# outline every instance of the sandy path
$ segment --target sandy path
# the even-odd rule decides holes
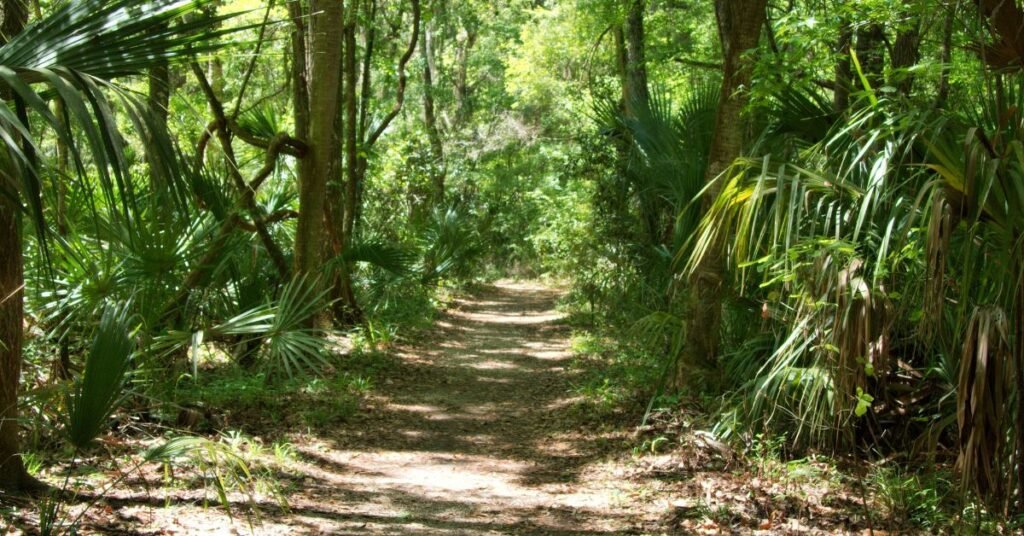
[[[280,524],[269,522],[262,530],[289,529],[307,533],[356,534],[591,534],[622,533],[630,528],[625,501],[616,489],[617,483],[587,470],[597,455],[591,436],[579,432],[568,395],[568,333],[554,307],[559,292],[533,284],[502,282],[464,301],[440,321],[430,341],[400,351],[403,365],[383,383],[381,406],[359,430],[341,430],[301,449],[309,476],[301,490],[291,496],[292,515]]]

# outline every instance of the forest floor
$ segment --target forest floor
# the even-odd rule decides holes
[[[612,413],[596,419],[572,388],[581,373],[570,350],[570,328],[555,308],[560,290],[533,283],[502,281],[456,301],[428,333],[408,345],[392,348],[394,363],[382,373],[355,420],[331,426],[297,428],[275,423],[295,450],[293,461],[275,471],[289,506],[283,509],[268,497],[256,497],[258,516],[226,515],[220,507],[203,508],[194,488],[161,489],[160,470],[154,469],[147,485],[120,485],[84,518],[84,531],[132,534],[531,534],[570,535],[599,534],[861,533],[867,526],[856,513],[863,510],[826,465],[808,461],[800,466],[810,476],[796,478],[789,471],[773,472],[739,457],[706,435],[688,431],[678,418],[655,433],[676,435],[675,450],[663,453],[645,443],[646,455],[630,451],[644,439],[636,430],[638,416]]]

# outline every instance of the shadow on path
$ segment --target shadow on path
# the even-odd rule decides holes
[[[293,474],[276,475],[290,486],[286,511],[269,499],[258,500],[259,523],[249,526],[242,515],[229,520],[220,508],[201,508],[209,497],[200,489],[179,489],[173,494],[132,491],[105,494],[103,500],[108,516],[92,525],[103,533],[150,534],[461,534],[470,535],[515,534],[588,535],[630,533],[638,524],[625,483],[601,465],[610,449],[600,433],[583,425],[571,394],[569,333],[555,307],[560,291],[534,284],[501,282],[459,302],[436,323],[434,332],[413,345],[396,349],[397,366],[387,368],[372,399],[370,412],[358,422],[290,437],[300,455]]]
[[[601,451],[587,431],[580,429],[569,394],[571,378],[568,332],[554,306],[560,292],[533,284],[502,282],[461,303],[441,319],[429,339],[398,352],[402,362],[385,381],[379,407],[360,430],[341,429],[302,449],[312,482],[292,498],[292,519],[309,532],[403,534],[604,534],[627,532],[631,523],[614,490],[615,483],[580,477],[589,464],[600,461]]]

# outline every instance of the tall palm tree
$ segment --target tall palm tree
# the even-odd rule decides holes
[[[31,221],[42,248],[46,249],[48,222],[43,209],[43,190],[57,181],[78,181],[102,192],[108,200],[126,204],[134,197],[124,154],[125,140],[118,128],[114,111],[128,119],[135,133],[147,141],[143,145],[150,166],[159,166],[163,177],[177,177],[176,156],[162,124],[139,98],[111,81],[119,77],[141,73],[149,68],[214,50],[219,46],[217,37],[231,30],[220,30],[217,25],[228,17],[199,9],[211,0],[73,0],[50,15],[24,26],[22,0],[4,0],[2,4],[6,42],[0,49],[0,199],[0,489],[23,490],[39,486],[26,472],[19,456],[17,396],[21,364],[24,274],[22,260],[22,219]],[[71,170],[63,177],[42,158],[42,132],[49,132],[70,149]],[[56,117],[49,104],[59,99],[66,117]],[[43,174],[55,177],[54,181],[42,181]]]

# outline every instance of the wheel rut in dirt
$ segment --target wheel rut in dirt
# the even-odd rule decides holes
[[[302,448],[310,478],[292,498],[291,528],[302,525],[310,532],[364,534],[618,534],[630,527],[626,505],[616,498],[615,481],[584,474],[590,464],[599,461],[600,453],[576,419],[570,392],[571,373],[568,329],[555,309],[559,290],[530,283],[500,282],[461,301],[435,324],[435,332],[412,347],[398,349],[401,364],[384,380],[375,410],[363,425],[347,427]]]

